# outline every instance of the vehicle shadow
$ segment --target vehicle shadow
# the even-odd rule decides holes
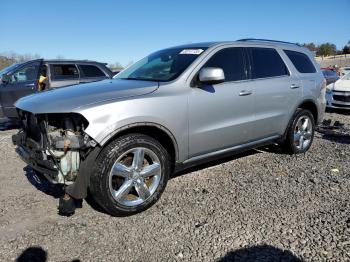
[[[47,260],[48,255],[46,251],[42,248],[37,246],[32,246],[34,247],[30,247],[25,250],[17,257],[16,262],[46,262]],[[78,259],[73,259],[75,260],[71,260],[71,262],[80,262],[80,260]]]
[[[222,157],[219,156],[213,159],[209,160],[206,159],[204,163],[199,163],[194,166],[182,166],[179,170],[174,172],[171,176],[170,179],[172,179],[197,171],[211,167],[218,165],[235,160],[237,159],[256,154],[260,153],[262,152],[256,149],[252,149],[247,151],[236,154],[221,156]]]
[[[25,171],[25,175],[29,182],[37,189],[45,193],[46,194],[51,196],[55,198],[60,198],[63,194],[64,192],[62,186],[57,185],[52,183],[48,181],[44,175],[34,170],[28,165],[23,170]]]
[[[60,198],[64,193],[64,191],[63,186],[51,183],[47,179],[44,175],[39,172],[38,172],[33,169],[28,165],[23,170],[25,171],[25,175],[29,182],[38,190],[56,199]],[[106,213],[106,211],[98,205],[92,197],[90,193],[88,191],[88,196],[84,199],[87,204],[91,206],[91,208],[92,208],[97,211],[97,212]]]
[[[345,128],[345,124],[338,121],[336,121],[332,124],[331,118],[327,120],[324,120],[322,124],[317,127],[316,130],[320,135],[321,133],[321,138],[333,142],[343,144],[350,144],[350,129],[346,127]]]
[[[232,261],[237,262],[252,262],[257,261],[274,262],[278,262],[282,261],[287,262],[299,262],[303,261],[303,260],[294,255],[291,251],[285,250],[280,249],[269,245],[258,245],[252,247],[244,248],[229,252],[225,256],[218,260],[220,262],[228,262]]]
[[[6,119],[0,119],[0,131],[7,131],[13,129],[18,129],[19,127],[19,123],[15,121],[13,121]]]
[[[334,113],[344,115],[350,115],[350,110],[345,109],[331,108],[326,108],[326,112],[329,113]]]
[[[269,153],[283,155],[290,155],[281,145],[277,144],[272,144],[258,148],[257,149],[257,150]]]
[[[322,134],[322,139],[323,139],[333,142],[341,144],[346,144],[346,145],[350,144],[350,135],[334,135]]]

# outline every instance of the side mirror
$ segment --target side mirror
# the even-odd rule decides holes
[[[4,73],[1,77],[1,81],[3,84],[7,84],[10,83],[11,79],[11,77],[9,75],[5,74]]]
[[[202,83],[211,84],[215,84],[220,83],[225,81],[225,77],[224,72],[221,68],[209,67],[205,67],[207,68],[202,68],[199,73],[199,81]]]

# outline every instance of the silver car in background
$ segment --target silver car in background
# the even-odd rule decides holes
[[[110,80],[69,87],[22,98],[16,104],[24,128],[12,138],[20,157],[34,169],[45,174],[52,182],[67,184],[66,193],[75,198],[85,198],[88,190],[99,205],[112,215],[130,215],[147,209],[157,201],[164,190],[171,173],[216,157],[273,143],[278,143],[289,152],[294,154],[306,152],[312,144],[316,124],[322,120],[325,108],[325,80],[311,52],[295,44],[269,40],[243,39],[238,41],[201,43],[173,47],[153,53],[124,70]]]

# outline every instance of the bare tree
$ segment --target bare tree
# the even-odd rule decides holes
[[[28,53],[24,54],[19,54],[12,51],[8,51],[10,52],[6,52],[0,53],[0,69],[1,69],[10,65],[14,63],[20,63],[31,60],[38,59],[40,58],[40,55],[36,53],[37,54],[32,54]]]
[[[307,48],[311,51],[313,52],[317,52],[317,46],[312,42],[310,43],[305,43],[301,45]]]

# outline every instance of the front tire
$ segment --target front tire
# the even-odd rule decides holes
[[[297,154],[304,153],[309,150],[313,141],[315,129],[315,122],[314,118],[312,114],[309,110],[303,109],[297,109],[292,119],[287,131],[287,135],[283,146],[287,153],[293,154]]]
[[[130,134],[120,137],[113,141],[106,147],[102,151],[97,159],[96,164],[91,176],[90,185],[90,190],[95,201],[109,213],[114,216],[126,216],[135,214],[145,210],[152,206],[159,199],[165,188],[171,171],[171,164],[169,154],[160,143],[151,137],[141,134]]]

